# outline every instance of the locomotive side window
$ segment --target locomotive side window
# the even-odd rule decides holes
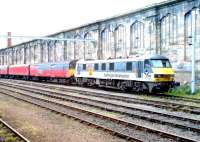
[[[125,66],[126,68],[125,64],[126,66],[125,62],[116,62],[115,65],[115,71],[120,72],[124,72],[125,70]]]
[[[149,60],[145,60],[144,63],[144,68],[150,68],[151,66],[151,64]]]
[[[132,62],[127,62],[126,65],[126,71],[132,71]]]
[[[97,71],[99,70],[99,66],[96,62],[96,64],[94,64],[94,70]]]
[[[83,70],[86,70],[86,64],[83,64]]]
[[[136,73],[138,72],[137,64],[138,63],[134,61],[133,63],[132,61],[132,64],[133,72]]]
[[[104,63],[102,63],[101,68],[102,71],[105,71],[106,69],[106,64]]]
[[[109,63],[109,69],[110,71],[114,71],[114,63]]]

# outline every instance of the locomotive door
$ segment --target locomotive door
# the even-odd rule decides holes
[[[143,69],[143,62],[142,61],[138,61],[138,77],[141,78],[142,77]]]

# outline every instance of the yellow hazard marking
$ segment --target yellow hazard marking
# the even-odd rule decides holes
[[[157,82],[173,81],[174,81],[174,77],[170,75],[174,75],[174,72],[172,68],[152,68],[154,74],[169,75],[168,77],[166,76],[167,77],[154,78],[154,81]]]
[[[75,69],[69,69],[68,72],[68,74],[70,77],[74,75],[75,73]]]
[[[154,74],[174,74],[174,72],[172,68],[152,68]]]

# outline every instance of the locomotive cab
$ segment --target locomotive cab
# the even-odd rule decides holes
[[[152,57],[148,59],[145,59],[144,62],[144,77],[148,75],[146,74],[151,74],[148,77],[150,82],[149,85],[150,93],[152,89],[153,90],[166,91],[170,88],[174,86],[174,72],[170,63],[169,59],[165,57],[158,55]]]

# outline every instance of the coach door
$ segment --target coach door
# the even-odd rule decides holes
[[[138,61],[138,77],[141,78],[142,77],[143,67],[143,62],[142,61]]]

